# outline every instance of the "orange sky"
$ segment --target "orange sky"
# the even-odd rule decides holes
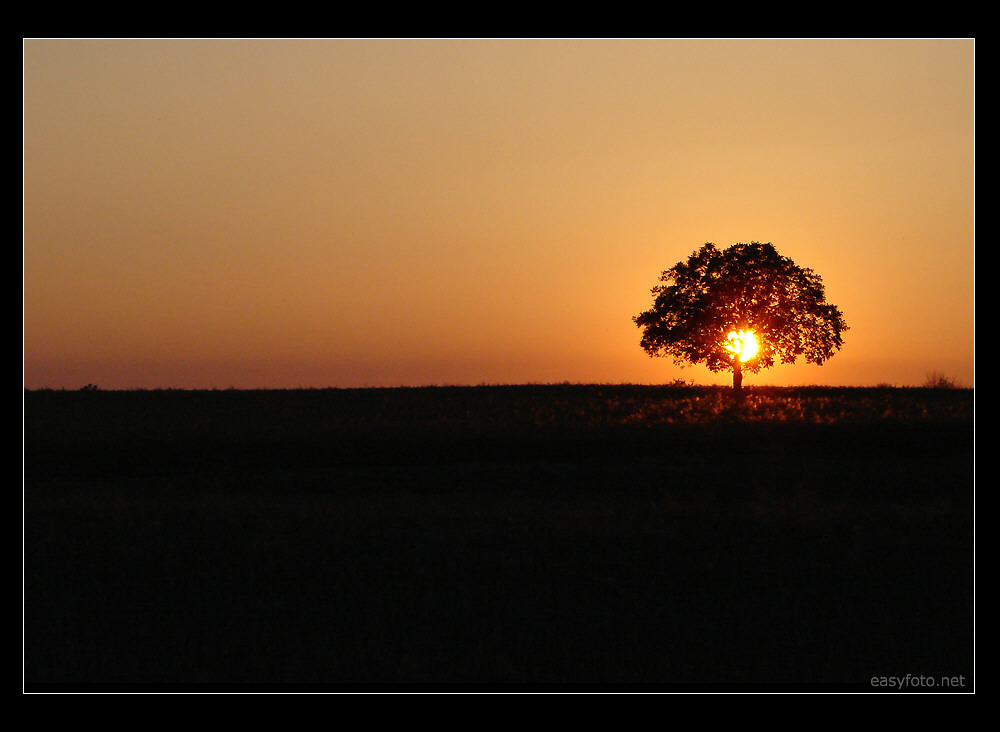
[[[646,356],[631,317],[648,308],[658,275],[706,243],[772,242],[781,254],[818,273],[850,326],[843,349],[823,366],[789,365],[747,377],[745,384],[916,385],[932,370],[974,386],[974,40],[24,40],[24,211],[23,268],[24,381],[26,387],[180,388],[372,386],[543,382],[730,383],[731,377]]]

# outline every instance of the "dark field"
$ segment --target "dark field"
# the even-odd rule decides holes
[[[750,388],[742,408],[730,405],[728,390],[717,387],[559,386],[260,391],[33,391],[24,393],[24,677],[26,690],[256,689],[845,690],[903,691],[974,691],[974,426],[972,390],[914,388]]]

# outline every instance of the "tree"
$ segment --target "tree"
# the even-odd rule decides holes
[[[798,267],[792,260],[779,254],[770,243],[738,243],[722,251],[710,242],[660,275],[662,284],[652,289],[653,307],[632,319],[642,330],[641,347],[651,356],[671,356],[677,364],[704,364],[713,372],[733,369],[733,392],[741,394],[743,372],[755,373],[773,366],[777,360],[790,364],[803,355],[806,362],[821,364],[843,345],[842,333],[848,328],[839,309],[826,302],[822,280],[813,270]]]

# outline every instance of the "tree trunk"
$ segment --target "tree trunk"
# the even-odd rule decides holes
[[[733,380],[733,390],[735,398],[740,399],[742,398],[742,366],[738,357],[734,359]]]

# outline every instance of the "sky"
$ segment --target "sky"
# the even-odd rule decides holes
[[[23,367],[25,388],[280,388],[545,383],[731,383],[731,375],[645,355],[632,317],[649,308],[660,274],[707,243],[768,242],[798,265],[815,271],[849,326],[842,349],[823,365],[783,365],[746,377],[743,384],[920,385],[932,371],[974,387],[975,243],[975,42],[967,39],[23,39]]]

